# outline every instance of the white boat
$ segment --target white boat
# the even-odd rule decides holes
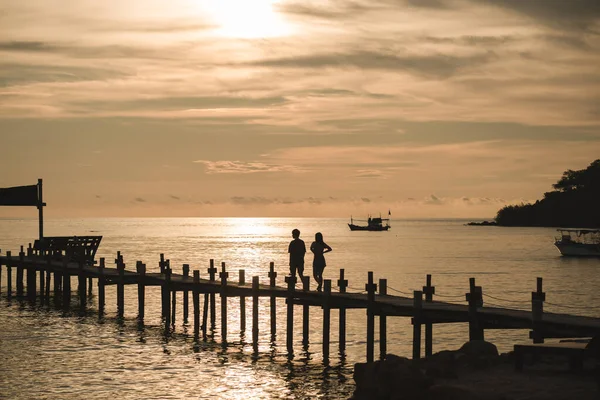
[[[555,238],[555,245],[563,256],[600,257],[600,230],[578,229],[557,229],[561,236]]]

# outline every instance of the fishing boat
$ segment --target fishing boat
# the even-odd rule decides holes
[[[380,218],[382,217],[374,218],[368,217],[368,220],[358,220],[356,221],[367,222],[367,225],[358,225],[354,224],[353,218],[351,216],[351,221],[348,225],[351,231],[386,231],[390,229],[389,220],[391,219],[387,218]]]
[[[561,236],[555,238],[555,245],[563,256],[600,257],[600,230],[576,229],[557,229]]]

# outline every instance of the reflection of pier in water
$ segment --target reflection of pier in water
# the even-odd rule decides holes
[[[93,278],[97,280],[98,313],[104,315],[105,285],[117,285],[117,315],[123,316],[125,306],[124,285],[138,285],[138,318],[143,322],[145,307],[145,287],[150,286],[161,286],[162,314],[166,329],[175,324],[177,291],[183,293],[183,322],[187,323],[189,312],[189,294],[192,298],[195,337],[206,339],[209,320],[213,328],[216,322],[216,294],[221,298],[221,337],[223,342],[227,342],[227,305],[229,297],[238,297],[240,302],[240,331],[246,330],[246,298],[252,298],[252,344],[258,347],[258,302],[260,297],[268,297],[270,301],[270,327],[272,338],[276,335],[276,298],[286,298],[287,309],[286,340],[288,354],[293,354],[294,304],[302,307],[302,332],[303,344],[309,344],[309,307],[320,307],[323,312],[323,358],[328,361],[330,342],[330,314],[332,309],[339,309],[339,349],[341,354],[345,354],[346,309],[363,308],[367,310],[366,361],[374,361],[375,317],[379,319],[380,358],[386,355],[386,319],[393,316],[410,317],[413,327],[413,359],[421,358],[421,328],[425,326],[425,355],[432,354],[433,324],[469,322],[469,340],[483,339],[485,329],[531,329],[530,337],[538,343],[547,338],[596,336],[600,331],[600,318],[596,318],[543,312],[545,294],[542,289],[542,279],[538,278],[536,291],[532,293],[532,311],[483,306],[483,289],[475,284],[475,279],[471,277],[469,292],[465,294],[468,305],[434,301],[435,288],[431,283],[431,276],[427,274],[427,282],[422,291],[414,291],[413,298],[388,295],[386,279],[380,279],[378,285],[373,282],[373,273],[369,271],[364,293],[346,293],[348,285],[342,268],[337,284],[338,290],[332,292],[332,280],[324,280],[324,292],[310,291],[308,276],[302,283],[302,289],[297,290],[294,279],[285,277],[286,287],[276,286],[277,275],[271,262],[268,284],[260,284],[258,275],[251,278],[251,282],[246,282],[245,271],[239,269],[238,282],[232,282],[223,262],[219,274],[211,259],[206,279],[201,279],[199,270],[190,271],[189,265],[183,264],[182,274],[174,274],[169,262],[161,253],[159,273],[146,273],[146,264],[137,261],[135,272],[128,270],[119,251],[115,260],[116,268],[107,268],[103,257],[97,266],[70,261],[65,257],[59,260],[44,254],[30,245],[26,252],[22,247],[18,257],[13,257],[10,251],[0,258],[0,288],[2,276],[2,265],[7,267],[7,297],[12,297],[13,268],[16,269],[16,296],[48,304],[52,297],[56,304],[68,308],[71,302],[71,277],[77,277],[79,305],[82,309],[86,307],[88,296],[92,295]]]

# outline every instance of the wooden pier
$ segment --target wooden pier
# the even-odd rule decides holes
[[[381,278],[376,285],[372,272],[368,272],[364,293],[347,293],[348,283],[342,268],[335,290],[330,279],[324,281],[323,292],[311,291],[308,277],[302,282],[296,282],[295,277],[285,276],[286,287],[277,286],[277,274],[271,262],[268,274],[268,283],[261,283],[257,275],[247,280],[243,269],[238,271],[237,282],[232,280],[224,262],[218,270],[212,259],[205,274],[198,270],[190,271],[189,264],[183,264],[181,273],[176,273],[161,253],[159,264],[160,272],[147,273],[146,265],[138,261],[134,270],[127,269],[122,255],[118,251],[113,268],[107,267],[105,258],[101,258],[98,264],[71,261],[66,257],[60,259],[30,247],[13,256],[10,251],[0,258],[0,289],[2,284],[2,267],[6,267],[6,297],[16,296],[44,303],[53,299],[56,304],[66,308],[71,307],[71,277],[77,277],[79,307],[85,308],[95,280],[97,284],[98,314],[104,315],[106,299],[105,290],[106,285],[116,285],[117,314],[122,317],[125,309],[124,285],[136,285],[138,294],[138,319],[143,322],[145,314],[145,288],[158,285],[161,289],[161,313],[166,329],[174,325],[177,313],[176,292],[183,292],[182,319],[187,323],[189,315],[189,294],[192,298],[194,336],[207,338],[208,317],[212,327],[216,322],[216,295],[220,296],[220,332],[222,341],[227,343],[228,307],[229,298],[238,298],[240,302],[240,330],[246,329],[246,298],[252,298],[252,344],[256,347],[259,341],[258,302],[261,297],[270,299],[270,331],[272,339],[276,336],[277,299],[285,299],[287,305],[286,344],[288,354],[293,354],[294,305],[302,306],[302,344],[309,344],[309,315],[311,307],[321,308],[323,315],[323,359],[329,358],[331,310],[339,310],[339,352],[344,355],[346,343],[346,309],[365,309],[367,317],[366,342],[366,361],[373,361],[375,357],[375,320],[379,319],[379,357],[383,360],[387,351],[387,319],[391,317],[409,317],[413,326],[413,360],[421,358],[422,330],[424,326],[425,356],[432,354],[433,326],[437,324],[469,322],[469,340],[482,340],[487,329],[529,329],[534,343],[541,343],[546,338],[575,337],[591,337],[600,334],[600,318],[543,312],[545,297],[541,278],[537,279],[536,289],[531,295],[531,311],[484,306],[482,289],[471,277],[469,289],[465,294],[466,305],[434,300],[435,288],[432,284],[432,277],[428,274],[422,291],[414,291],[412,298],[389,295],[387,281]],[[13,289],[13,269],[16,269],[16,281]]]

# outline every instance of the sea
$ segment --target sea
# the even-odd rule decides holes
[[[98,316],[96,287],[83,314],[77,306],[68,311],[49,305],[6,297],[6,268],[3,268],[0,301],[0,399],[343,399],[352,396],[354,364],[366,360],[366,310],[347,310],[347,352],[339,353],[337,310],[331,312],[331,340],[329,361],[322,358],[322,311],[311,307],[310,345],[302,346],[301,306],[295,310],[293,356],[286,351],[286,308],[284,300],[278,300],[277,337],[270,336],[269,301],[263,297],[259,302],[259,349],[252,348],[252,299],[246,300],[247,330],[240,330],[239,299],[228,299],[228,343],[221,343],[219,304],[217,295],[217,321],[206,340],[194,340],[192,311],[188,322],[182,320],[180,298],[174,329],[165,330],[160,315],[160,288],[147,288],[145,324],[137,323],[137,288],[125,287],[125,318],[117,318],[115,286],[106,287],[106,315]],[[424,286],[429,273],[435,288],[435,299],[464,304],[471,277],[483,288],[485,305],[529,310],[537,277],[542,277],[546,296],[545,311],[600,317],[600,259],[562,258],[553,244],[557,231],[552,228],[514,228],[491,226],[466,226],[467,220],[449,219],[410,220],[394,219],[388,232],[349,231],[346,219],[326,218],[106,218],[98,219],[48,219],[43,222],[45,236],[96,235],[103,236],[96,258],[104,257],[108,266],[112,266],[119,250],[129,270],[134,270],[137,260],[145,263],[149,272],[158,271],[161,252],[177,274],[185,262],[205,279],[211,258],[219,268],[224,262],[231,281],[237,281],[239,269],[245,270],[246,281],[257,275],[262,283],[268,283],[269,264],[274,261],[278,284],[284,286],[284,276],[289,274],[287,247],[294,227],[298,229],[308,248],[318,231],[334,251],[326,255],[325,279],[330,279],[335,292],[341,269],[345,271],[349,292],[364,292],[368,273],[372,270],[376,282],[387,278],[388,294],[410,297]],[[0,250],[16,253],[39,235],[37,219],[0,219]],[[388,353],[412,357],[412,328],[409,318],[387,317]],[[468,324],[458,323],[433,326],[433,352],[456,349],[468,340]],[[529,343],[528,330],[489,330],[484,335],[503,352],[509,352],[516,343]],[[305,271],[312,276],[312,255],[308,253]],[[75,277],[72,301],[77,302]],[[379,343],[375,342],[375,354],[379,355]]]

